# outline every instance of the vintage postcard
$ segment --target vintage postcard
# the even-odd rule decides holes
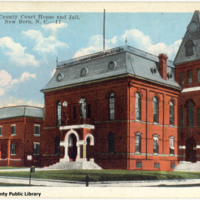
[[[199,198],[200,174],[200,14],[200,3],[196,2],[46,2],[0,2],[0,187],[0,198],[97,198]]]

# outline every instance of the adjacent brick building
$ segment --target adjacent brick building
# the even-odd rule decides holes
[[[177,82],[181,85],[182,89],[181,93],[179,96],[178,110],[179,118],[179,161],[188,161],[195,162],[200,160],[200,15],[199,11],[195,11],[195,12],[187,28],[187,30],[181,44],[174,62],[174,64],[176,67],[176,78]]]
[[[42,129],[43,125],[43,121],[44,111],[42,108],[27,106],[14,106],[12,107],[8,107],[0,108],[0,166],[30,166],[34,165],[36,166],[40,166],[40,142],[41,144],[40,136]]]

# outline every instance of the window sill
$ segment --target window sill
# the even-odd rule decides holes
[[[175,154],[169,154],[169,156],[175,156]]]
[[[16,134],[11,134],[11,136],[16,136]]]
[[[135,152],[135,154],[140,155],[142,153],[140,152]]]
[[[11,154],[11,156],[16,156],[16,154]]]
[[[40,137],[40,134],[34,134],[34,136],[39,137]]]
[[[154,125],[159,125],[159,123],[157,122],[153,122]]]

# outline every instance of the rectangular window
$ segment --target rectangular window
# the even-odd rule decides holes
[[[200,68],[198,69],[197,70],[197,82],[200,83]]]
[[[200,125],[200,108],[197,108],[197,121],[199,127]]]
[[[136,162],[136,168],[137,168],[141,169],[142,167],[142,162]]]
[[[87,118],[91,118],[91,106],[92,105],[88,104],[87,109]]]
[[[11,125],[11,135],[16,135],[16,125]]]
[[[40,134],[40,125],[34,125],[34,135],[35,135],[39,136]]]
[[[154,163],[154,168],[158,168],[159,169],[160,168],[160,164],[158,163]]]
[[[170,138],[170,154],[174,155],[174,138]]]
[[[11,155],[16,155],[16,144],[12,143],[11,146]]]
[[[136,153],[141,153],[141,136],[140,135],[136,135]]]
[[[0,127],[0,136],[2,136],[2,127]]]
[[[184,109],[180,109],[180,127],[184,127]]]
[[[33,154],[35,155],[39,155],[40,153],[40,144],[38,143],[34,143]]]
[[[170,166],[172,170],[173,169],[175,168],[175,164],[173,163],[172,162]]]
[[[158,138],[154,138],[153,142],[154,140],[153,153],[159,153],[159,147],[158,142]]]
[[[180,85],[184,85],[184,72],[181,72],[180,75]]]
[[[193,82],[193,72],[194,71],[190,70],[188,72],[188,84],[192,84]]]
[[[74,105],[73,110],[73,119],[76,119],[76,107]]]

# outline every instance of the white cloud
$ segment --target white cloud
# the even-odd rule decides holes
[[[53,35],[55,35],[56,34],[58,29],[62,28],[66,28],[68,25],[65,23],[55,24],[57,23],[49,23],[51,24],[43,25],[42,24],[42,28],[44,28],[46,30],[51,30]]]
[[[22,74],[19,79],[13,79],[11,75],[6,71],[4,70],[0,70],[0,96],[4,95],[6,91],[14,86],[14,84],[21,83],[33,78],[34,78],[35,80],[36,76],[37,75],[33,74],[26,72],[22,73]]]
[[[38,61],[36,61],[34,56],[30,54],[26,53],[25,54],[26,47],[21,46],[21,44],[19,43],[14,42],[12,38],[8,37],[2,37],[4,38],[0,38],[0,46],[4,51],[5,49],[4,53],[8,56],[9,56],[10,60],[17,65],[21,66],[25,66],[29,65],[33,66],[37,66],[39,65]]]
[[[43,25],[42,27],[47,30],[51,30],[51,32],[50,36],[46,37],[44,37],[40,30],[33,30],[23,31],[22,33],[27,37],[35,41],[35,45],[32,49],[40,53],[56,53],[56,49],[59,48],[68,48],[68,45],[63,42],[59,41],[56,36],[57,31],[58,29],[67,27],[67,24],[63,23],[60,24],[53,24]]]
[[[55,67],[51,73],[50,72],[51,77],[55,74],[56,70]]]
[[[130,29],[132,30],[126,30],[124,34],[121,36],[115,36],[109,40],[105,40],[106,45],[106,49],[112,48],[114,47],[121,46],[123,42],[123,45],[125,40],[127,37],[128,43],[129,45],[147,52],[155,55],[159,55],[160,53],[164,53],[168,55],[169,59],[173,60],[177,52],[181,42],[181,40],[178,40],[173,43],[169,45],[168,45],[164,43],[159,43],[153,44],[153,43],[150,37],[139,30],[135,29]],[[103,39],[101,35],[94,35],[96,36],[92,36],[89,40],[88,46],[84,48],[82,48],[75,53],[74,58],[93,53],[98,51],[102,51],[103,45]]]
[[[126,30],[122,37],[125,41],[125,38],[127,38],[130,45],[147,52],[156,55],[160,55],[158,54],[163,53],[167,54],[170,59],[174,59],[175,56],[177,52],[181,42],[181,40],[175,41],[173,44],[169,45],[164,44],[166,43],[161,43],[153,44],[151,38],[147,35],[146,35],[139,30],[135,29],[130,29],[132,30]]]
[[[74,57],[78,57],[89,54],[99,51],[102,51],[103,49],[103,39],[102,35],[96,35],[92,36],[89,40],[89,42],[88,47],[84,48],[82,48],[78,51],[75,53]],[[111,48],[115,46],[117,42],[117,38],[116,36],[108,40],[105,40],[105,45],[106,49]]]

